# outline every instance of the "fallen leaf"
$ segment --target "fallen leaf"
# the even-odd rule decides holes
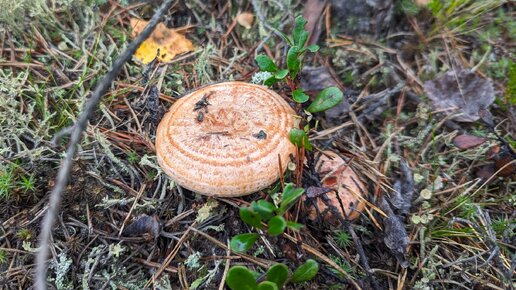
[[[514,162],[516,159],[506,147],[504,146],[498,153],[494,155],[492,159],[494,160],[495,170],[497,172],[497,176],[506,178],[516,174],[516,162]]]
[[[309,38],[306,45],[316,44],[319,37],[321,33],[321,25],[324,8],[325,8],[328,0],[308,0],[304,7],[303,16],[307,21],[307,25],[306,23],[305,28],[309,33]]]
[[[512,150],[508,148],[504,145],[493,145],[486,153],[486,159],[492,161],[492,162],[480,168],[476,173],[477,177],[480,177],[484,179],[488,179],[489,178],[496,173],[498,177],[508,178],[515,174],[516,174],[516,156]]]
[[[491,128],[494,128],[495,126],[492,114],[486,109],[482,108],[479,111],[479,116],[486,125]]]
[[[476,173],[476,176],[481,178],[485,180],[489,179],[495,172],[495,167],[494,163],[490,163],[481,167]]]
[[[475,147],[480,145],[487,141],[487,139],[486,138],[468,135],[457,135],[453,140],[454,145],[460,149],[467,149]]]
[[[168,29],[164,23],[159,23],[151,34],[139,47],[135,53],[134,56],[144,64],[150,63],[156,56],[160,62],[170,62],[176,55],[188,52],[194,49],[192,42],[186,38],[183,34],[177,32],[177,29]],[[140,34],[146,26],[148,22],[140,19],[132,18],[130,22],[132,29],[132,36],[133,38]]]
[[[136,237],[144,237],[150,240],[158,237],[161,230],[161,226],[158,217],[154,216],[142,215],[126,227],[123,232],[123,236]]]
[[[401,220],[400,217],[395,214],[389,205],[385,198],[382,197],[380,201],[380,206],[383,211],[387,214],[387,217],[383,219],[384,229],[384,242],[394,256],[403,268],[407,268],[409,264],[407,257],[407,246],[409,245],[410,239],[405,228],[404,224]]]
[[[442,110],[448,114],[461,113],[461,115],[454,117],[454,120],[462,122],[472,122],[476,121],[480,118],[479,111],[483,109],[487,109],[493,102],[495,98],[493,85],[491,80],[485,79],[478,76],[475,73],[468,70],[461,70],[459,71],[449,71],[442,76],[433,80],[424,83],[424,88],[425,92],[432,102],[434,107],[438,110]]]
[[[254,19],[254,15],[251,13],[247,12],[243,12],[239,14],[238,14],[236,18],[237,23],[242,26],[246,28],[246,29],[250,29],[252,26]]]
[[[404,158],[400,158],[400,167],[401,175],[399,179],[394,183],[394,190],[390,196],[390,201],[393,206],[400,211],[400,213],[405,215],[409,213],[413,201],[413,197],[415,192],[413,176],[412,172]]]
[[[339,198],[341,199],[346,213],[350,220],[358,218],[365,205],[362,201],[357,198],[355,194],[364,196],[366,192],[366,188],[359,177],[339,155],[331,151],[324,151],[324,154],[321,155],[316,165],[316,170],[319,174],[323,188],[312,188],[308,194],[314,197],[317,209],[321,212],[327,211],[324,220],[328,221],[332,221],[336,220],[331,210],[328,211],[328,206],[326,205],[325,201],[337,209],[342,218],[344,218],[344,214],[340,205]],[[313,207],[308,209],[308,217],[312,220],[316,220],[318,216],[317,210]],[[309,196],[303,196],[305,200]]]

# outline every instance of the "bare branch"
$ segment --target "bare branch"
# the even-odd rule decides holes
[[[47,261],[49,246],[49,241],[64,189],[68,183],[70,172],[73,162],[73,158],[77,150],[77,146],[88,123],[89,119],[103,96],[107,91],[127,60],[129,60],[139,46],[152,32],[165,12],[172,6],[174,0],[166,0],[155,13],[146,27],[141,34],[136,37],[128,46],[124,52],[117,58],[110,70],[97,85],[79,116],[72,130],[69,145],[66,151],[65,157],[58,174],[55,186],[51,193],[50,197],[48,210],[43,218],[41,232],[39,238],[39,248],[36,258],[36,268],[34,285],[36,290],[46,290],[47,265]]]

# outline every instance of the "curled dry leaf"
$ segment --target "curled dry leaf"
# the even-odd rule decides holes
[[[412,172],[404,158],[400,158],[400,167],[401,175],[399,179],[395,181],[394,188],[395,190],[391,193],[390,198],[391,204],[402,214],[408,214],[413,202],[413,197],[415,192],[413,176]]]
[[[123,232],[123,236],[134,237],[144,237],[150,240],[157,238],[159,235],[161,230],[161,226],[158,217],[154,216],[142,215],[126,227]]]
[[[462,122],[472,122],[476,121],[480,118],[479,111],[485,110],[492,104],[495,99],[493,84],[491,80],[485,79],[478,76],[475,73],[468,70],[460,70],[458,71],[449,71],[442,76],[433,80],[424,83],[424,90],[432,102],[433,106],[438,110],[443,111],[449,114],[460,113],[462,114],[453,118],[454,120]]]
[[[486,138],[468,135],[457,135],[453,140],[454,145],[458,147],[460,149],[467,149],[475,147],[480,145],[487,141],[487,139]]]
[[[251,13],[247,12],[243,12],[239,14],[238,14],[236,18],[237,23],[242,26],[246,28],[246,29],[250,29],[252,26],[254,19],[254,15]]]
[[[188,52],[194,49],[192,42],[186,38],[183,34],[177,32],[177,29],[168,29],[164,23],[159,23],[148,39],[145,40],[139,47],[135,53],[134,56],[144,64],[150,63],[156,56],[160,62],[170,62],[176,55]],[[140,19],[133,18],[129,21],[132,28],[132,36],[133,38],[142,32],[148,22]]]
[[[488,150],[486,158],[494,161],[494,167],[488,167],[488,169],[493,168],[493,175],[496,171],[497,176],[502,177],[509,177],[516,174],[516,159],[513,153],[505,145],[501,146],[497,145],[492,147]]]
[[[410,241],[404,225],[399,216],[395,214],[388,203],[385,198],[382,197],[380,201],[380,206],[383,211],[387,214],[387,217],[383,219],[384,229],[384,243],[390,250],[402,267],[404,268],[408,267],[409,263],[406,257],[407,255],[407,247]]]
[[[350,168],[348,163],[335,153],[330,151],[324,151],[324,155],[321,155],[316,165],[316,170],[320,175],[322,186],[331,190],[331,192],[323,193],[327,190],[317,190],[310,193],[314,196],[317,209],[314,207],[307,208],[308,212],[308,217],[312,220],[316,220],[318,216],[317,208],[320,212],[328,211],[323,220],[330,221],[336,220],[332,212],[328,208],[323,198],[327,198],[329,204],[337,209],[342,217],[345,218],[336,194],[337,192],[343,204],[346,213],[350,220],[356,219],[364,208],[365,204],[356,195],[364,196],[367,189],[357,174]]]
[[[496,172],[494,163],[490,163],[481,167],[476,172],[476,176],[485,180],[486,180],[492,177],[492,175]]]

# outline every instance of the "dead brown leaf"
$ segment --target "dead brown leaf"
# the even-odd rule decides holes
[[[485,79],[478,76],[475,73],[468,70],[461,70],[457,71],[449,71],[442,76],[433,80],[424,83],[424,88],[425,92],[432,102],[434,107],[438,110],[451,114],[458,112],[462,114],[453,118],[454,120],[462,122],[472,122],[476,121],[480,118],[479,111],[483,109],[487,109],[493,102],[495,98],[493,85],[491,80]]]
[[[472,148],[480,145],[487,141],[487,139],[486,138],[468,135],[457,135],[453,140],[454,145],[463,150],[466,149]]]

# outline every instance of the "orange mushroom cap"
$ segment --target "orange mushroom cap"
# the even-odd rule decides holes
[[[159,124],[156,135],[156,148],[158,161],[163,171],[180,185],[197,193],[216,196],[240,196],[249,194],[268,187],[279,178],[278,158],[280,158],[284,170],[291,154],[295,154],[295,147],[289,140],[289,130],[295,126],[295,112],[281,96],[265,87],[241,82],[224,82],[203,87],[181,98],[175,102]]]

